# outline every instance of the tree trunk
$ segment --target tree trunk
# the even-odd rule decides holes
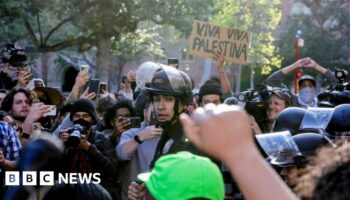
[[[231,70],[232,70],[233,84],[232,88],[234,91],[232,92],[236,93],[240,92],[241,80],[241,65],[237,64],[233,64]]]
[[[97,46],[96,65],[95,74],[95,78],[99,79],[99,80],[104,82],[108,82],[108,78],[109,78],[108,74],[111,73],[112,69],[112,57],[110,49],[111,49],[111,42],[109,38],[101,38]]]
[[[122,74],[123,68],[126,63],[123,59],[117,58],[116,57],[113,61],[113,67],[111,71],[112,72],[108,74],[109,78],[108,83],[110,90],[110,92],[117,92],[119,88],[119,84],[121,81]]]
[[[48,55],[49,57],[48,53],[43,53],[41,57],[41,69],[42,71],[41,76],[43,80],[46,85],[48,84]]]

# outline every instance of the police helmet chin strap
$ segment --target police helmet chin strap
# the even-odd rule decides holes
[[[174,115],[172,119],[170,120],[171,124],[175,121],[179,119],[180,114],[184,113],[185,111],[186,113],[187,107],[184,107],[179,113],[178,109],[179,111],[179,98],[177,98],[175,99],[174,110]]]
[[[181,112],[177,111],[179,110],[179,98],[175,98],[174,110],[174,114],[172,118],[169,120],[164,122],[160,122],[158,118],[158,116],[156,112],[155,113],[156,118],[160,125],[164,128],[165,128],[171,125],[177,120],[179,119],[179,116],[180,114],[185,112],[186,110],[186,108],[184,108]],[[153,109],[155,109],[154,103],[153,99],[152,101]]]

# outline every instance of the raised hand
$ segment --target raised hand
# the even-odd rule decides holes
[[[88,86],[85,91],[81,94],[80,99],[90,99],[91,100],[95,98],[97,94],[95,92],[89,93],[88,94],[89,88]]]
[[[245,111],[237,106],[231,106],[223,104],[216,106],[213,104],[209,104],[202,108],[196,109],[191,118],[185,114],[180,115],[181,122],[183,123],[185,133],[192,142],[199,148],[211,155],[221,160],[226,160],[228,155],[232,155],[231,152],[235,153],[241,152],[242,149],[254,147],[253,136],[251,127],[249,123],[249,118]]]

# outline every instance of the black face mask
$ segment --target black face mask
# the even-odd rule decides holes
[[[90,130],[90,129],[92,125],[92,123],[85,120],[81,118],[72,122],[74,123],[72,124],[78,124],[86,128],[86,130]]]

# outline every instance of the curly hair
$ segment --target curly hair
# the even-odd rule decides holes
[[[12,106],[14,98],[14,96],[18,93],[23,93],[28,99],[30,103],[31,104],[32,104],[34,96],[35,95],[31,93],[31,91],[24,88],[12,88],[14,89],[10,90],[8,94],[6,95],[1,104],[1,108],[0,110],[2,110],[6,112],[10,112],[12,110]]]
[[[131,101],[129,100],[122,100],[112,106],[108,108],[103,117],[105,125],[107,129],[111,129],[113,128],[113,124],[112,126],[111,121],[115,118],[117,114],[117,110],[120,108],[127,108],[130,112],[131,116],[134,117],[135,115],[135,110],[133,106]]]
[[[345,143],[335,149],[331,147],[325,147],[321,148],[315,156],[311,158],[310,163],[305,169],[300,170],[298,177],[289,177],[297,183],[293,188],[293,189],[301,199],[318,199],[323,200],[338,199],[349,199],[350,195],[350,145]]]

